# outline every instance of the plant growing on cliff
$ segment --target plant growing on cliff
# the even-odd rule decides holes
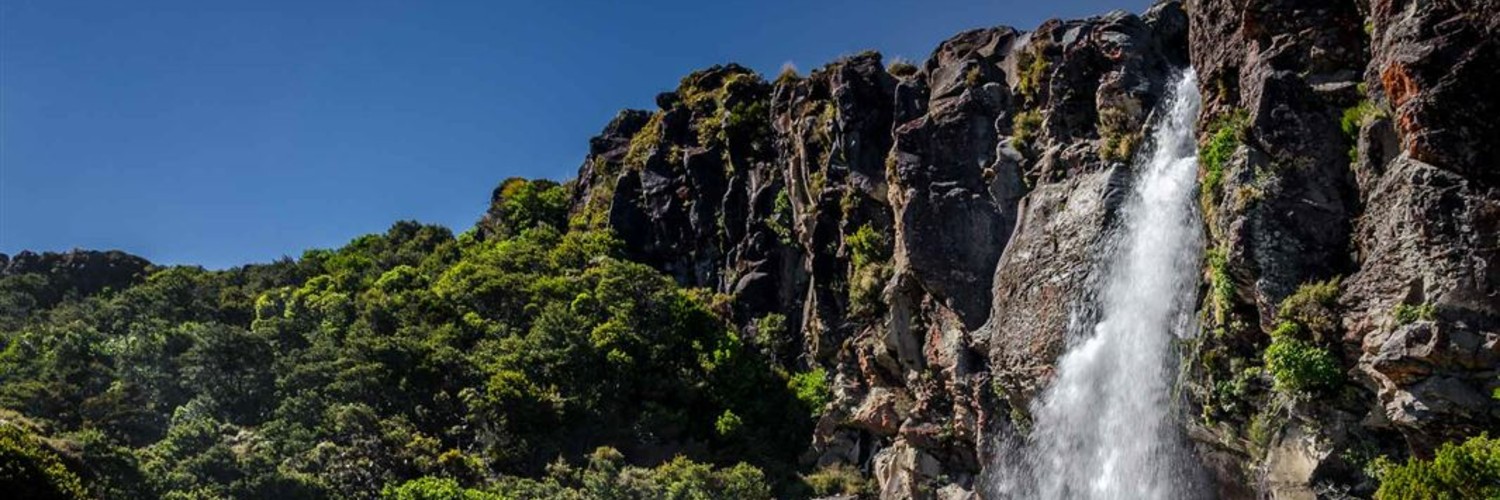
[[[1434,499],[1489,499],[1500,498],[1500,440],[1483,434],[1465,440],[1462,444],[1445,443],[1437,451],[1432,460],[1410,459],[1404,464],[1397,465],[1379,458],[1378,474],[1381,484],[1374,497],[1381,500]]]
[[[635,134],[631,138],[625,159],[625,164],[628,168],[637,169],[644,168],[646,162],[655,151],[661,136],[661,131],[663,116],[662,112],[654,113],[646,124]]]
[[[793,209],[787,189],[783,188],[777,194],[773,202],[772,213],[766,220],[767,225],[778,237],[779,241],[785,245],[790,245],[794,242],[792,229],[793,223]]]
[[[792,390],[796,397],[800,401],[811,411],[812,415],[817,416],[822,414],[826,405],[833,399],[828,383],[826,371],[820,366],[809,371],[795,374],[790,377],[787,384],[788,388]]]
[[[1018,66],[1021,68],[1017,84],[1018,93],[1022,96],[1027,104],[1035,104],[1048,76],[1049,63],[1039,48],[1026,51],[1021,54]]]
[[[1274,337],[1272,342],[1266,349],[1263,356],[1266,369],[1273,377],[1275,389],[1286,394],[1297,396],[1309,395],[1317,391],[1333,387],[1339,383],[1342,374],[1337,361],[1330,352],[1309,342],[1283,335]]]
[[[1204,172],[1201,189],[1202,202],[1205,215],[1212,213],[1211,207],[1217,203],[1221,195],[1221,186],[1228,161],[1233,154],[1244,142],[1245,129],[1248,122],[1248,115],[1244,110],[1236,109],[1214,120],[1209,128],[1209,137],[1200,148],[1199,156]]]
[[[1340,283],[1340,278],[1335,277],[1325,280],[1303,284],[1294,293],[1283,300],[1278,308],[1277,317],[1284,322],[1292,322],[1306,329],[1316,339],[1325,339],[1335,336],[1339,325],[1339,318],[1336,312]]]
[[[1036,110],[1028,110],[1017,113],[1013,119],[1012,124],[1012,135],[1015,147],[1019,150],[1024,150],[1029,149],[1031,143],[1035,138],[1043,123],[1040,112]]]
[[[1210,307],[1215,325],[1223,326],[1229,319],[1229,312],[1233,309],[1234,287],[1227,269],[1227,258],[1222,248],[1215,248],[1207,251],[1205,257],[1208,269],[1208,279],[1210,291]]]
[[[872,317],[881,313],[884,305],[881,299],[881,293],[891,274],[889,263],[891,242],[887,235],[874,229],[872,225],[866,224],[861,226],[845,238],[851,264],[850,298],[851,315],[863,317]]]
[[[1392,313],[1398,325],[1404,325],[1419,321],[1430,321],[1435,318],[1436,308],[1431,304],[1412,305],[1403,303],[1396,306]]]
[[[851,262],[855,268],[861,268],[873,263],[885,261],[890,258],[890,242],[888,237],[883,233],[876,230],[869,223],[861,226],[852,234],[845,238],[850,252]]]
[[[971,88],[980,86],[983,82],[983,77],[982,70],[977,65],[969,68],[965,75],[965,84]]]
[[[1340,125],[1342,130],[1349,138],[1351,142],[1349,153],[1351,163],[1358,160],[1358,135],[1363,125],[1369,121],[1386,116],[1385,112],[1367,99],[1361,99],[1357,104],[1344,110],[1341,117]]]
[[[873,485],[867,480],[863,476],[857,468],[846,464],[835,464],[820,469],[814,473],[803,476],[803,480],[814,497],[830,497],[838,495],[850,495],[862,498],[873,493]]]

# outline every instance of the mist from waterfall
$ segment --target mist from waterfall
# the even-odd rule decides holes
[[[1192,306],[1199,278],[1202,238],[1195,202],[1197,165],[1194,127],[1201,103],[1193,71],[1187,70],[1175,81],[1158,114],[1146,151],[1135,156],[1132,189],[1122,208],[1120,224],[1109,233],[1103,273],[1096,282],[1095,322],[1070,333],[1068,351],[1058,360],[1055,380],[1032,405],[1032,431],[1021,443],[998,453],[995,490],[998,496],[1020,498],[1166,499],[1192,497],[1196,478],[1178,426],[1173,423],[1174,338],[1193,334]]]

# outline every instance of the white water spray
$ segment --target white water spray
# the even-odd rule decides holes
[[[1160,112],[1147,153],[1135,157],[1135,182],[1122,210],[1122,223],[1109,235],[1111,251],[1098,286],[1098,322],[1089,330],[1074,333],[1067,353],[1058,360],[1056,379],[1032,407],[1033,430],[1022,448],[1003,453],[998,489],[1001,495],[1028,498],[1166,499],[1192,497],[1193,474],[1188,471],[1180,432],[1171,421],[1172,338],[1191,334],[1191,307],[1197,284],[1202,235],[1194,206],[1196,175],[1194,127],[1200,104],[1194,76],[1190,69],[1178,80]]]

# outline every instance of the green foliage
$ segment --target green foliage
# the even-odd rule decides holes
[[[55,451],[36,436],[11,423],[0,421],[0,491],[14,498],[46,500],[53,499],[82,499],[87,497],[81,481],[77,474],[65,467]]]
[[[579,468],[562,461],[549,465],[546,476],[536,479],[511,477],[503,478],[494,490],[502,498],[613,499],[659,499],[704,500],[717,499],[752,500],[773,498],[763,471],[743,463],[725,468],[717,468],[679,456],[668,462],[651,469],[625,465],[624,456],[612,448],[604,447],[591,454],[585,467]]]
[[[858,469],[844,464],[837,464],[825,467],[803,477],[804,482],[816,497],[824,497],[840,495],[851,495],[861,497],[868,496],[874,493],[874,485],[865,479]]]
[[[501,500],[505,498],[497,494],[462,487],[454,478],[423,477],[397,485],[386,485],[382,492],[382,498],[386,500]]]
[[[851,277],[849,285],[850,303],[850,316],[864,318],[872,318],[884,313],[885,303],[882,299],[883,290],[892,277],[893,271],[889,263],[883,262],[877,262],[863,267],[855,268]]]
[[[1017,148],[1023,150],[1027,149],[1032,143],[1036,137],[1043,123],[1040,112],[1036,110],[1030,110],[1017,113],[1013,119],[1012,128],[1012,137]]]
[[[1212,206],[1221,196],[1221,187],[1229,159],[1244,142],[1246,127],[1248,123],[1248,114],[1243,110],[1236,109],[1218,118],[1209,125],[1209,139],[1200,147],[1199,156],[1204,172],[1201,189],[1205,208]]]
[[[965,75],[965,84],[970,87],[977,87],[983,83],[983,74],[981,69],[977,66],[971,66]]]
[[[721,436],[729,436],[738,432],[743,425],[742,419],[731,410],[726,410],[716,419],[715,426],[716,432]]]
[[[492,198],[492,204],[484,226],[490,233],[505,236],[514,236],[525,230],[541,224],[548,224],[555,228],[565,228],[570,194],[567,189],[558,183],[546,180],[530,180],[519,178],[511,178],[504,181],[496,190]]]
[[[1294,293],[1283,300],[1277,311],[1277,318],[1285,322],[1294,322],[1302,327],[1315,338],[1332,338],[1340,327],[1340,321],[1337,313],[1340,279],[1332,278],[1327,280],[1303,284]]]
[[[1425,303],[1418,305],[1403,304],[1396,305],[1392,313],[1398,325],[1404,325],[1419,321],[1431,321],[1435,319],[1436,311],[1435,305]]]
[[[811,430],[810,412],[756,344],[744,342],[716,312],[713,295],[683,288],[652,268],[620,259],[620,242],[606,231],[560,227],[558,186],[522,180],[502,186],[489,237],[454,237],[447,229],[400,222],[385,233],[359,237],[340,249],[308,251],[300,260],[222,272],[178,267],[160,269],[129,289],[78,297],[23,314],[15,329],[0,329],[0,406],[23,412],[81,441],[89,489],[107,497],[341,498],[386,495],[506,494],[495,478],[534,476],[554,457],[576,457],[603,443],[662,449],[676,443],[704,443],[693,450],[718,463],[732,456],[777,472],[773,482],[752,466],[709,473],[712,488],[748,488],[752,493],[795,480],[790,471]],[[786,320],[765,319],[765,331],[783,341]],[[415,484],[406,481],[424,477],[452,478]],[[700,473],[680,463],[676,470]]]
[[[1274,379],[1274,386],[1276,390],[1293,395],[1307,395],[1317,391],[1333,387],[1340,383],[1342,376],[1337,360],[1327,350],[1305,341],[1288,337],[1275,337],[1263,354],[1266,369]]]
[[[787,188],[778,191],[773,203],[771,216],[766,221],[767,226],[775,233],[783,244],[788,245],[793,244],[793,210]]]
[[[1385,112],[1366,99],[1361,99],[1357,104],[1344,110],[1341,117],[1340,126],[1344,133],[1350,138],[1351,144],[1349,152],[1350,162],[1357,161],[1358,151],[1358,135],[1361,128],[1364,124],[1373,119],[1384,117]]]
[[[1049,78],[1049,63],[1042,51],[1033,49],[1022,53],[1022,57],[1018,65],[1021,69],[1018,81],[1018,92],[1028,104],[1036,104],[1040,92],[1047,83]]]
[[[1215,324],[1222,326],[1228,322],[1229,314],[1233,307],[1235,288],[1228,272],[1227,259],[1224,249],[1216,248],[1207,251],[1205,257],[1208,268],[1208,277],[1210,292],[1210,306]]]
[[[1140,131],[1134,132],[1123,132],[1107,134],[1103,145],[1100,150],[1101,159],[1108,161],[1128,161],[1139,146],[1141,139]]]
[[[646,124],[631,138],[624,162],[627,167],[637,169],[643,168],[651,155],[655,153],[661,140],[663,112],[654,113]]]
[[[882,262],[890,258],[891,243],[887,235],[874,229],[871,225],[865,224],[856,229],[854,233],[845,238],[845,243],[849,246],[851,262],[855,268],[862,268],[873,263]]]
[[[814,416],[822,414],[827,404],[832,401],[832,394],[828,382],[827,374],[823,368],[818,367],[809,371],[795,374],[791,376],[787,384],[789,389],[793,391],[797,399],[810,409]]]
[[[1500,439],[1489,438],[1486,433],[1469,439],[1460,444],[1446,443],[1440,447],[1432,461],[1410,458],[1405,464],[1397,465],[1386,462],[1380,467],[1379,476],[1381,484],[1374,497],[1381,500],[1461,499],[1500,498]]]

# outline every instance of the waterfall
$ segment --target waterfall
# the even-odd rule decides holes
[[[1072,333],[1067,352],[1057,361],[1056,378],[1032,406],[1033,429],[1023,444],[1001,453],[997,489],[1001,496],[1028,498],[1164,499],[1194,496],[1195,475],[1191,472],[1180,429],[1172,422],[1174,369],[1173,338],[1193,334],[1192,310],[1203,241],[1195,205],[1197,167],[1194,127],[1200,104],[1194,73],[1189,69],[1178,79],[1160,109],[1147,149],[1134,158],[1134,183],[1122,209],[1120,224],[1108,234],[1107,253],[1097,285],[1096,322]]]

